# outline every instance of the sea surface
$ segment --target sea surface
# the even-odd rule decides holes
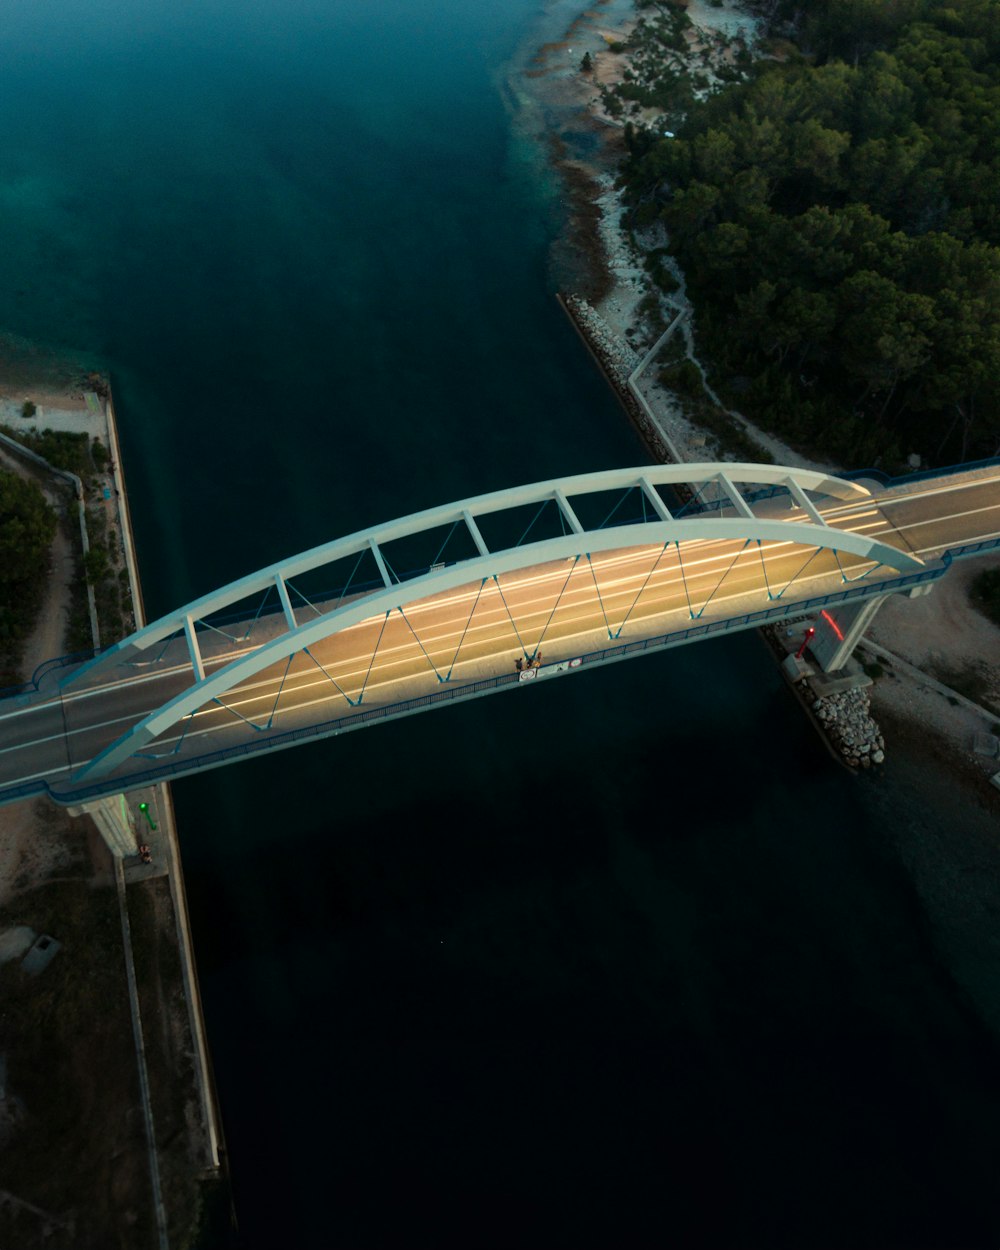
[[[913,850],[982,820],[907,760],[859,782],[832,763],[752,633],[371,729],[175,784],[201,982],[243,1246],[288,1247],[994,1246],[1000,1233],[995,1187],[1000,1128],[1000,1058],[982,949],[952,941]],[[581,5],[560,0],[5,0],[0,35],[0,335],[49,356],[94,361],[112,373],[147,609],[151,616],[290,552],[448,499],[565,473],[643,462],[647,456],[556,304],[550,255],[565,207],[520,70],[532,48],[560,35]]]

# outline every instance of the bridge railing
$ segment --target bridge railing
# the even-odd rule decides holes
[[[927,480],[949,475],[954,475],[982,468],[1000,467],[1000,457],[993,457],[971,462],[928,469],[895,476],[891,476],[876,468],[869,468],[841,474],[846,480],[856,481],[864,478],[876,480],[885,487],[891,487],[915,481]]]
[[[30,680],[21,684],[7,687],[0,687],[0,700],[10,697],[37,691],[40,679],[47,673],[56,669],[81,663],[92,658],[98,653],[93,647],[85,650],[50,659],[44,662],[37,667]]]
[[[879,469],[870,468],[837,474],[846,480],[857,481],[864,479],[874,480],[884,487],[889,488],[916,481],[929,480],[984,468],[1000,467],[1000,457],[993,457],[962,464],[945,466],[894,476],[890,475]],[[783,495],[790,497],[786,487],[777,485],[744,492],[744,496],[750,504]],[[697,512],[715,510],[726,505],[726,499],[701,504],[692,509]]]

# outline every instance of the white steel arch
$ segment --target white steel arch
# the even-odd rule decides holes
[[[147,650],[195,622],[276,585],[284,604],[284,582],[311,570],[391,541],[455,522],[466,523],[482,556],[489,553],[475,523],[476,517],[554,499],[574,531],[584,532],[568,502],[570,497],[633,487],[641,488],[653,510],[663,522],[673,519],[653,487],[660,485],[673,485],[717,483],[744,516],[754,515],[735,485],[785,486],[816,523],[823,524],[804,492],[820,494],[847,502],[861,503],[871,498],[871,491],[857,483],[813,471],[768,465],[703,463],[629,468],[561,478],[477,496],[417,513],[335,540],[271,565],[193,601],[130,635],[66,677],[61,684],[64,689],[99,671],[129,660],[133,654]],[[882,544],[874,558],[901,569],[919,566],[919,561],[893,565],[892,561],[907,558],[895,549]],[[712,537],[686,529],[685,538]]]
[[[860,485],[812,471],[744,464],[703,464],[629,469],[558,479],[461,501],[351,535],[271,566],[197,600],[137,632],[71,675],[66,685],[122,663],[183,630],[187,637],[196,682],[139,722],[76,774],[78,778],[101,778],[196,709],[258,673],[317,642],[362,621],[476,581],[552,561],[620,549],[700,540],[786,542],[851,554],[905,573],[924,568],[920,560],[872,537],[827,526],[805,491],[818,493],[849,502],[864,503],[872,494]],[[284,633],[206,676],[195,636],[194,621],[276,586],[290,627]],[[371,548],[383,575],[384,586],[301,625],[295,621],[285,585],[288,578]],[[401,582],[393,582],[379,553],[379,544],[458,521],[466,523],[479,555]],[[490,552],[475,523],[476,516],[554,499],[571,533],[503,551]],[[659,520],[586,531],[571,507],[570,497],[632,487],[641,489]],[[738,515],[697,514],[681,519],[672,516],[653,487],[660,484],[716,482]],[[758,518],[734,483],[785,486],[810,521]]]

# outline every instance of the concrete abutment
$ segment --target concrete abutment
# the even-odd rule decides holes
[[[889,594],[881,594],[864,600],[832,605],[822,610],[814,621],[815,635],[809,645],[810,654],[821,669],[828,673],[839,671],[845,667],[881,605],[889,598]],[[912,598],[927,594],[933,589],[934,582],[926,582],[900,592]]]

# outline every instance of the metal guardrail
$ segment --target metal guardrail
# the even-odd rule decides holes
[[[10,697],[37,691],[39,680],[47,673],[57,668],[64,667],[84,662],[92,658],[97,652],[93,647],[89,649],[50,659],[44,662],[37,667],[30,681],[18,685],[0,688],[0,700]]]
[[[849,480],[864,478],[874,479],[886,487],[890,487],[914,481],[927,480],[947,475],[953,475],[982,468],[1000,467],[1000,457],[993,457],[971,462],[929,469],[896,476],[889,476],[884,471],[874,468],[869,468],[839,475]]]

